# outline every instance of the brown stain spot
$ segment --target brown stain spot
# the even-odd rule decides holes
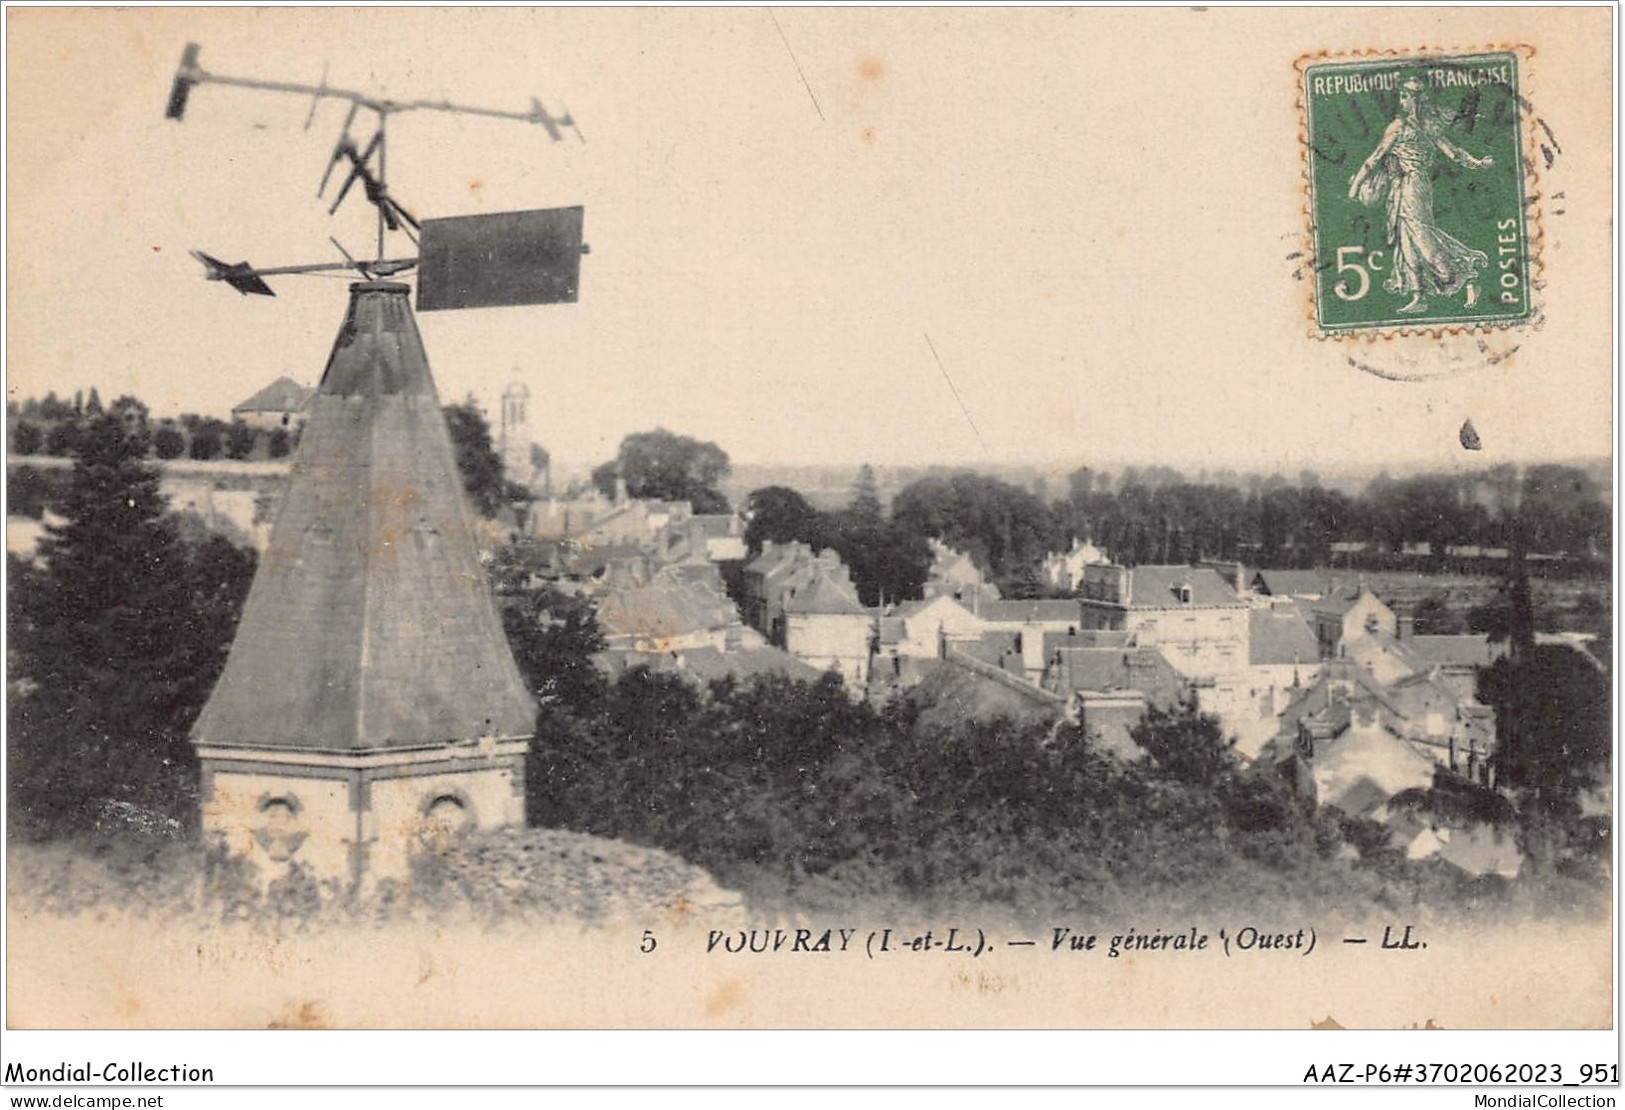
[[[669,902],[665,908],[668,921],[674,925],[680,925],[695,915],[695,907],[684,894],[679,893]]]
[[[468,183],[468,190],[476,199],[480,199],[484,184],[482,179],[474,178]]]
[[[403,540],[411,530],[412,524],[405,518],[409,517],[413,508],[421,498],[418,490],[410,488],[380,490],[375,502],[387,510],[394,510],[399,515],[393,519],[388,518],[378,531],[378,541],[380,548],[386,551]]]
[[[115,988],[117,995],[115,1010],[119,1017],[126,1019],[134,1019],[142,1012],[142,1004],[139,998],[121,983],[116,983]]]
[[[867,144],[873,144],[875,140],[876,134],[873,126],[865,126],[860,133],[862,140]]]
[[[284,1010],[282,1014],[267,1024],[267,1029],[324,1029],[328,1028],[326,1015],[322,1003],[316,1000],[309,1000],[296,1005],[290,1003]]]
[[[162,247],[158,245],[151,246],[152,251],[156,253],[162,251]]]
[[[857,64],[857,73],[861,79],[871,82],[877,82],[885,76],[885,64],[881,59],[871,56],[866,56]]]
[[[708,1018],[717,1018],[740,1005],[743,995],[743,986],[738,978],[730,978],[723,981],[704,1003],[704,1015]]]
[[[383,501],[386,506],[397,508],[409,508],[419,500],[421,494],[414,488],[408,487],[403,489],[383,491]]]

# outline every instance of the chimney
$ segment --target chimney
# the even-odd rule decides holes
[[[1403,614],[1396,617],[1398,639],[1403,642],[1412,640],[1415,633],[1415,619],[1414,614]]]

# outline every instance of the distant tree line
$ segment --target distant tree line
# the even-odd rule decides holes
[[[1447,565],[1452,548],[1507,549],[1520,540],[1526,550],[1605,564],[1610,556],[1610,491],[1601,490],[1583,469],[1543,464],[1520,472],[1510,465],[1462,475],[1425,474],[1402,479],[1379,475],[1358,496],[1324,488],[1307,472],[1296,487],[1279,480],[1256,482],[1247,490],[1232,485],[1139,482],[1127,472],[1115,491],[1103,489],[1094,472],[1082,467],[1071,475],[1068,497],[1054,506],[1058,523],[1071,535],[1090,538],[1123,563],[1181,563],[1201,558],[1240,559],[1254,565],[1278,567],[1324,566],[1336,561],[1373,567],[1404,557],[1407,544],[1431,570]],[[1334,551],[1333,545],[1365,545],[1365,550]]]
[[[1259,481],[1251,491],[1233,484],[1191,484],[1165,468],[1125,471],[1114,487],[1086,467],[1073,472],[1066,497],[1048,502],[1023,487],[972,472],[925,476],[900,490],[885,518],[876,498],[855,492],[850,507],[833,513],[817,510],[799,492],[784,486],[765,487],[749,494],[747,539],[754,552],[764,540],[796,540],[835,549],[846,559],[865,598],[915,596],[929,561],[924,540],[934,537],[967,554],[1011,596],[1034,596],[1048,589],[1038,577],[1045,553],[1065,550],[1072,539],[1089,539],[1122,565],[1181,564],[1204,559],[1239,560],[1249,565],[1282,568],[1336,565],[1372,569],[1406,566],[1424,570],[1505,568],[1513,544],[1601,573],[1611,555],[1609,496],[1580,468],[1543,464],[1519,472],[1507,467],[1466,475],[1422,475],[1400,480],[1380,475],[1358,496],[1324,488],[1307,472],[1299,485]]]
[[[122,396],[104,409],[95,388],[67,403],[49,392],[43,400],[30,399],[8,405],[9,454],[75,457],[85,444],[91,428],[105,417],[119,421],[148,459],[169,460],[183,457],[198,461],[287,458],[298,445],[301,427],[260,429],[238,420],[230,422],[189,413],[174,419],[153,420],[146,405],[132,396]],[[472,397],[443,407],[464,487],[477,513],[493,517],[504,504],[531,496],[528,490],[505,481],[488,423]],[[7,476],[11,513],[38,518],[61,494],[64,483],[41,469],[24,466],[14,467]],[[546,465],[547,452],[536,447],[531,456]]]
[[[8,452],[17,455],[73,456],[89,423],[106,414],[121,420],[130,430],[142,432],[148,453],[161,461],[185,457],[199,461],[219,459],[246,460],[253,458],[279,459],[289,456],[299,440],[299,428],[258,429],[240,420],[226,421],[189,412],[176,418],[152,419],[148,406],[133,396],[123,395],[104,408],[97,389],[77,393],[71,402],[60,400],[53,391],[41,399],[29,399],[8,404]]]

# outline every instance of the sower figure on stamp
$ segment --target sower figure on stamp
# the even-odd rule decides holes
[[[1474,158],[1445,136],[1443,120],[1425,105],[1422,82],[1413,77],[1401,83],[1398,114],[1385,131],[1380,143],[1351,178],[1349,196],[1369,206],[1385,199],[1387,214],[1387,239],[1391,249],[1392,269],[1383,286],[1391,293],[1410,294],[1410,300],[1398,311],[1408,313],[1425,312],[1428,295],[1451,296],[1466,287],[1465,307],[1472,308],[1478,300],[1478,271],[1489,264],[1487,253],[1467,247],[1435,225],[1432,174],[1437,153],[1471,170],[1492,167],[1492,157]]]

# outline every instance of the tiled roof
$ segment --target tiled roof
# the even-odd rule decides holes
[[[982,600],[979,605],[979,615],[983,621],[1002,623],[1067,623],[1077,626],[1081,619],[1081,610],[1078,601],[1069,599],[1033,599],[1029,600]]]
[[[828,573],[821,572],[816,575],[808,585],[796,591],[793,596],[786,597],[782,606],[786,613],[798,613],[812,615],[868,615],[868,611],[861,604],[854,589],[847,583],[838,581]]]
[[[1170,703],[1178,697],[1183,684],[1161,653],[1152,648],[1062,648],[1056,677],[1064,692],[1088,692],[1103,693],[1126,690],[1135,690],[1151,696],[1160,703]]]
[[[194,742],[338,751],[417,746],[485,736],[520,737],[533,734],[536,707],[513,661],[480,564],[449,434],[403,284],[366,282],[352,285],[349,309],[316,395],[266,552],[262,557],[223,673],[191,732]]]
[[[637,667],[644,667],[659,674],[685,674],[699,681],[708,682],[729,677],[745,679],[756,675],[779,674],[792,679],[811,682],[821,677],[822,672],[782,650],[765,646],[731,651],[721,651],[711,647],[654,652],[620,649],[608,649],[593,656],[594,663],[612,678]]]
[[[720,538],[734,534],[737,518],[731,514],[695,514],[689,518],[688,525],[693,532],[709,538]]]
[[[1043,633],[1043,648],[1046,660],[1054,658],[1055,651],[1066,648],[1111,648],[1122,649],[1128,646],[1129,634],[1126,630],[1080,629],[1075,632],[1049,631]]]
[[[1505,651],[1505,645],[1491,644],[1486,634],[1467,635],[1416,635],[1405,642],[1423,665],[1456,666],[1488,666]]]
[[[919,721],[925,727],[949,726],[963,721],[1012,718],[1022,723],[1053,720],[1060,714],[1061,700],[1035,687],[1027,688],[1021,680],[982,673],[963,663],[948,661],[929,669],[924,679],[909,693],[910,700],[921,707]]]
[[[1436,765],[1434,761],[1388,731],[1362,729],[1345,733],[1335,741],[1318,745],[1311,764],[1321,803],[1336,806],[1353,816],[1362,815],[1404,790],[1432,786]]]
[[[739,616],[734,606],[700,582],[673,582],[668,580],[641,587],[610,591],[597,602],[597,621],[606,635],[623,635],[671,638],[694,632],[721,628],[739,622]]]
[[[1324,713],[1350,701],[1380,706],[1397,715],[1397,710],[1380,686],[1360,667],[1344,659],[1327,662],[1320,676],[1281,713],[1279,735],[1290,738],[1296,736],[1298,723],[1305,718]],[[1346,694],[1333,691],[1333,687],[1351,683],[1352,689]]]
[[[810,558],[811,552],[805,545],[792,541],[788,543],[765,545],[759,555],[747,565],[747,571],[760,574],[766,574],[785,564],[794,561],[798,556]]]
[[[1179,565],[1175,566],[1138,566],[1131,571],[1131,609],[1145,609],[1239,607],[1245,604],[1230,585],[1213,569]],[[1182,602],[1179,593],[1180,586],[1190,587],[1190,602]]]
[[[1402,641],[1385,631],[1362,634],[1346,641],[1343,648],[1345,656],[1368,670],[1376,681],[1385,685],[1394,684],[1424,669],[1423,665],[1412,651],[1407,641]]]
[[[1254,574],[1254,581],[1262,585],[1262,593],[1278,597],[1301,597],[1322,596],[1332,592],[1327,577],[1320,572],[1312,570],[1287,570],[1261,569]]]
[[[232,409],[233,412],[284,412],[301,410],[315,392],[285,376],[277,379]]]
[[[680,666],[707,680],[715,680],[731,676],[740,678],[778,674],[794,679],[811,682],[821,677],[821,671],[787,652],[775,647],[764,646],[725,652],[712,648],[705,648],[681,651],[678,656]]]
[[[881,644],[893,646],[902,642],[906,634],[905,622],[901,616],[887,616],[881,618],[879,623]]]
[[[1318,661],[1320,653],[1316,635],[1296,607],[1279,608],[1253,608],[1249,614],[1249,664],[1257,666],[1274,666],[1298,663],[1310,664]]]
[[[976,639],[963,641],[956,644],[956,649],[964,654],[994,666],[1001,666],[1004,657],[1014,652],[1014,639],[1012,634],[1004,632],[985,632]]]
[[[1315,613],[1336,616],[1342,616],[1352,609],[1359,597],[1351,597],[1331,595],[1322,597],[1308,602],[1309,610]]]

